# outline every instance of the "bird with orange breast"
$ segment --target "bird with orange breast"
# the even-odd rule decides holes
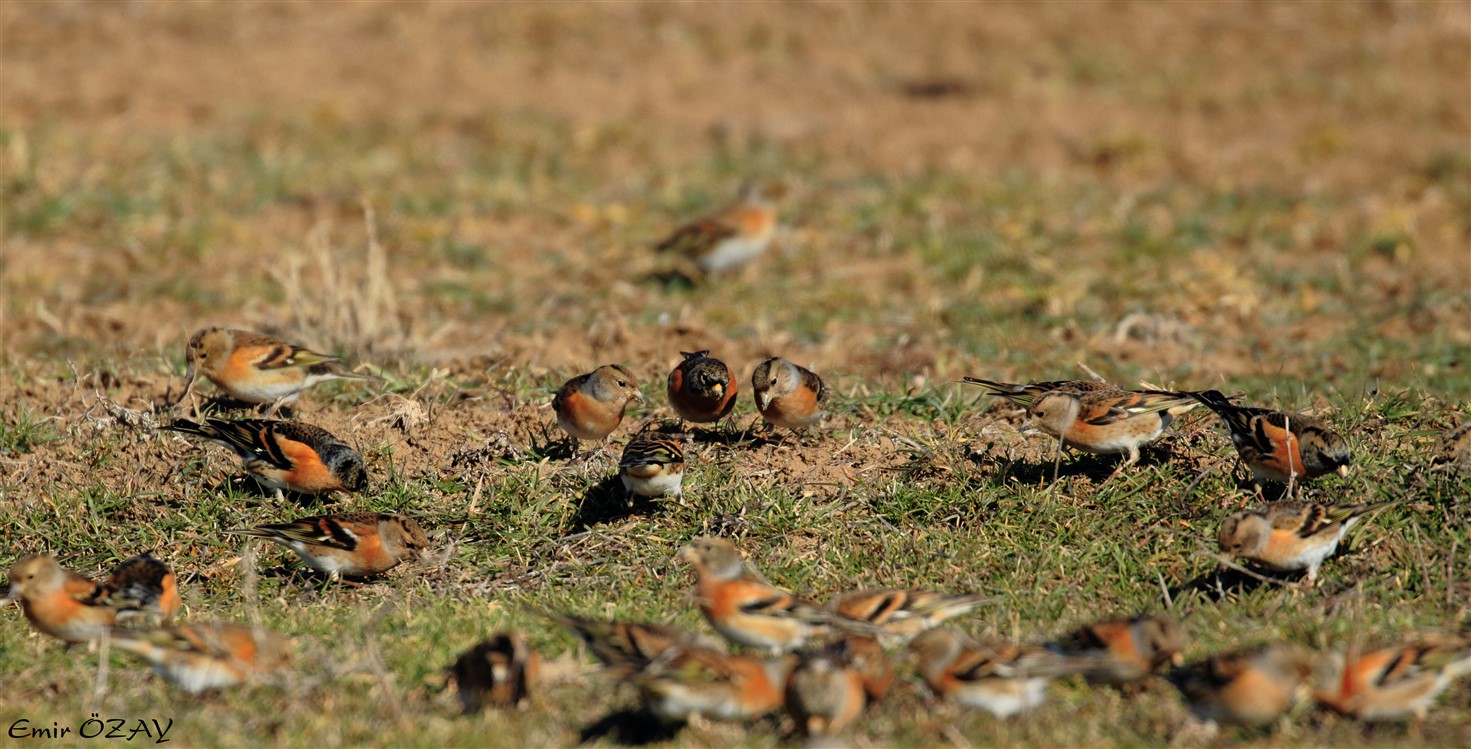
[[[479,643],[461,655],[449,669],[455,682],[464,715],[480,712],[486,705],[503,708],[516,707],[528,701],[538,686],[541,661],[539,654],[531,649],[524,635],[518,632],[502,632]]]
[[[772,357],[761,362],[753,372],[752,381],[754,396],[758,411],[765,421],[775,427],[798,430],[819,424],[823,418],[828,394],[822,379],[812,371],[779,357]]]
[[[334,580],[371,577],[388,571],[407,560],[418,558],[429,546],[429,540],[421,525],[415,520],[398,514],[363,512],[306,517],[285,523],[260,525],[254,528],[226,530],[226,534],[250,536],[274,542],[294,552],[308,566]]]
[[[731,412],[736,403],[738,384],[730,367],[723,362],[710,356],[708,349],[694,352],[680,352],[683,359],[668,376],[667,393],[671,405],[680,418],[694,423],[711,423],[719,421]]]
[[[568,380],[556,393],[551,403],[559,426],[575,441],[581,440],[602,442],[619,426],[629,405],[633,403],[644,403],[644,398],[639,389],[640,383],[630,370],[618,364],[609,364]]]
[[[1315,581],[1319,568],[1328,557],[1335,553],[1342,539],[1359,521],[1401,503],[1398,499],[1382,502],[1336,507],[1301,501],[1278,501],[1258,509],[1239,512],[1227,518],[1218,532],[1218,543],[1221,551],[1234,557],[1240,557],[1279,571],[1306,570],[1308,582]]]
[[[1313,656],[1300,648],[1286,643],[1271,643],[1250,649],[1213,656],[1171,674],[1170,678],[1185,698],[1192,712],[1201,720],[1247,726],[1265,726],[1275,721],[1311,696],[1310,681],[1316,671]]]
[[[147,660],[159,676],[193,694],[233,687],[280,671],[290,663],[290,643],[278,633],[267,628],[218,621],[181,624],[143,631],[113,630],[113,646]]]
[[[1390,722],[1412,718],[1424,720],[1432,704],[1459,678],[1471,672],[1471,638],[1464,636],[1426,635],[1384,647],[1368,648],[1354,647],[1320,656],[1315,697],[1317,702],[1341,714],[1366,722]]]
[[[155,625],[170,622],[180,606],[176,577],[164,563],[148,555],[140,555],[122,562],[105,581],[97,582],[65,568],[50,556],[29,556],[17,561],[9,571],[9,588],[0,605],[18,601],[25,616],[35,630],[70,643],[94,640],[116,625]]]
[[[368,480],[365,462],[361,453],[320,427],[299,421],[254,419],[232,420],[210,418],[198,423],[180,418],[164,429],[202,437],[229,448],[240,457],[247,472],[256,483],[282,498],[286,490],[305,495],[328,494],[339,491],[355,492],[366,488]]]
[[[693,266],[695,277],[709,277],[738,269],[750,263],[762,254],[770,244],[777,231],[777,202],[786,190],[780,183],[752,182],[744,186],[736,203],[719,213],[682,226],[655,247],[658,252],[676,256],[680,266]]]
[[[1331,473],[1347,476],[1351,458],[1349,446],[1345,439],[1321,420],[1311,416],[1234,405],[1219,390],[1182,394],[1192,397],[1215,412],[1227,427],[1241,459],[1251,471],[1259,492],[1263,482],[1297,485]]]
[[[230,397],[246,403],[271,405],[268,418],[281,406],[294,403],[304,391],[319,383],[335,379],[366,380],[373,378],[341,370],[339,357],[327,355],[256,332],[210,326],[195,332],[186,344],[186,370],[184,392],[188,392],[200,373]]]

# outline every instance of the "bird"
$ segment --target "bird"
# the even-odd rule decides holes
[[[824,417],[824,407],[827,400],[827,391],[820,375],[780,357],[772,357],[761,362],[752,373],[752,385],[757,409],[763,419],[772,426],[795,430],[818,425]]]
[[[882,589],[857,591],[837,596],[827,607],[842,617],[868,623],[881,629],[885,635],[905,641],[954,617],[962,615],[988,600],[985,596],[974,594],[948,594],[916,589]]]
[[[1310,416],[1235,405],[1217,390],[1179,394],[1192,397],[1217,414],[1226,425],[1239,456],[1253,473],[1253,481],[1259,492],[1263,483],[1298,484],[1332,473],[1347,477],[1351,458],[1348,442],[1322,421]]]
[[[306,517],[284,523],[263,525],[252,528],[226,530],[226,534],[241,535],[262,538],[284,546],[297,554],[306,565],[334,580],[344,578],[365,578],[381,574],[412,558],[416,558],[429,547],[429,542],[424,530],[416,520],[401,515],[369,512],[359,512]]]
[[[1041,648],[1020,647],[1004,643],[982,643],[950,627],[939,627],[920,634],[909,643],[909,652],[914,656],[920,677],[936,696],[961,704],[986,710],[997,717],[1003,718],[1038,707],[1045,699],[1050,679],[1077,673],[1081,667],[1064,656]]]
[[[849,632],[844,634],[840,642],[846,662],[858,673],[868,702],[875,702],[883,697],[892,686],[897,673],[893,661],[887,655],[878,639],[871,635]]]
[[[17,561],[8,572],[9,585],[6,597],[0,600],[0,605],[6,605],[12,600],[18,601],[24,615],[35,630],[69,643],[84,642],[99,638],[117,624],[158,625],[171,621],[180,607],[176,577],[164,563],[150,556],[140,555],[123,561],[105,581],[97,582],[65,568],[51,556],[28,556]]]
[[[724,362],[709,356],[708,349],[694,352],[680,352],[683,359],[668,375],[667,390],[669,402],[681,419],[697,423],[709,423],[718,421],[731,412],[735,405],[738,386],[732,371]]]
[[[697,578],[695,594],[702,613],[714,629],[730,641],[774,654],[799,648],[813,639],[827,634],[835,624],[865,633],[878,631],[862,622],[840,617],[771,584],[744,563],[739,551],[727,540],[711,537],[698,537],[682,550],[681,556],[695,567]]]
[[[624,366],[617,364],[607,364],[568,380],[556,393],[551,403],[559,426],[575,441],[581,440],[602,442],[619,426],[629,403],[644,403],[638,379]]]
[[[682,481],[684,474],[684,434],[648,432],[635,437],[626,445],[620,460],[619,472],[622,483],[631,500],[634,495],[652,498],[671,496],[677,500],[682,497]]]
[[[1028,409],[1038,397],[1049,392],[1062,391],[1083,394],[1094,392],[1110,392],[1119,389],[1114,386],[1098,380],[1078,380],[1048,381],[1026,384],[1000,382],[967,376],[962,378],[962,382],[978,386],[986,390],[990,394],[999,396]]]
[[[1429,635],[1390,646],[1365,650],[1351,647],[1345,651],[1334,651],[1320,657],[1314,696],[1317,702],[1341,714],[1366,722],[1384,722],[1404,720],[1409,718],[1424,719],[1435,699],[1459,678],[1471,672],[1471,640],[1464,636]]]
[[[547,618],[569,630],[585,644],[604,667],[616,675],[627,676],[643,669],[669,651],[678,648],[692,647],[715,652],[724,652],[724,641],[669,625],[655,623],[600,620],[562,613],[544,613]]]
[[[189,622],[148,630],[112,630],[112,645],[141,657],[150,663],[157,674],[192,694],[236,686],[283,669],[290,662],[290,642],[274,630],[229,622]]]
[[[165,428],[170,430],[203,437],[230,448],[242,459],[245,469],[260,486],[282,498],[285,490],[305,495],[328,494],[339,491],[354,492],[366,489],[368,481],[366,464],[362,454],[320,427],[298,421],[253,419],[233,420],[210,418],[200,423],[179,418]]]
[[[373,378],[344,371],[339,367],[340,359],[252,331],[214,327],[197,330],[189,339],[186,346],[185,394],[201,373],[232,399],[253,404],[272,404],[271,415],[282,405],[294,403],[304,391],[318,383],[334,379],[367,380]]]
[[[1315,664],[1311,655],[1300,648],[1286,643],[1270,643],[1245,650],[1216,655],[1172,673],[1170,679],[1182,693],[1194,714],[1203,720],[1247,726],[1263,726],[1273,722],[1309,697],[1311,680],[1315,672]]]
[[[1234,513],[1223,522],[1217,537],[1220,550],[1229,556],[1240,557],[1279,571],[1307,570],[1307,580],[1314,581],[1322,562],[1334,553],[1345,534],[1361,520],[1402,502],[1397,500],[1335,507],[1304,501],[1285,500],[1266,504],[1261,508]]]
[[[1158,439],[1174,418],[1195,408],[1197,404],[1189,397],[1170,394],[1126,391],[1114,389],[1081,393],[1065,390],[1052,390],[1036,396],[1031,405],[1032,421],[1038,428],[1072,448],[1095,454],[1126,454],[1127,458],[1115,470],[1121,470],[1139,461],[1141,447]]]
[[[756,718],[782,707],[786,681],[797,661],[797,655],[789,654],[768,658],[752,655],[738,655],[697,647],[677,646],[666,651],[643,668],[626,677],[626,681],[634,685],[646,710],[663,721],[677,723],[696,717],[725,720],[742,720]]]
[[[842,732],[860,716],[867,703],[867,697],[862,677],[856,668],[849,662],[844,643],[839,641],[827,647],[800,655],[785,684],[784,701],[788,713],[794,721],[799,734],[809,738],[832,737]]]
[[[1443,433],[1430,459],[1432,470],[1446,472],[1457,472],[1463,474],[1471,474],[1471,420]]]
[[[756,181],[744,185],[737,202],[718,213],[683,225],[656,245],[656,252],[676,255],[682,267],[693,266],[695,277],[709,277],[737,269],[750,263],[762,254],[770,244],[777,231],[777,201],[785,194],[785,187],[777,183]]]
[[[524,635],[518,632],[502,632],[480,642],[462,654],[449,669],[454,680],[462,706],[462,714],[478,713],[487,705],[503,708],[516,707],[528,701],[538,686],[541,663],[540,655],[530,648]]]
[[[1086,665],[1082,673],[1089,682],[1122,686],[1136,683],[1158,672],[1168,665],[1181,666],[1187,641],[1182,627],[1173,617],[1157,614],[1145,614],[1129,618],[1115,618],[1102,620],[1083,626],[1054,645],[1052,649],[1078,659]]]

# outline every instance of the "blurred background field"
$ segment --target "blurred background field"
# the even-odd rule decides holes
[[[116,683],[100,704],[115,713],[169,712],[186,744],[435,744],[479,741],[500,716],[454,719],[434,672],[499,625],[522,625],[553,656],[573,648],[515,602],[695,623],[676,549],[700,529],[731,532],[778,583],[828,594],[859,585],[945,585],[1006,591],[1012,598],[972,627],[1024,638],[1054,634],[1099,612],[1161,606],[1156,574],[1180,584],[1212,568],[1197,549],[1234,497],[1229,446],[1211,418],[1191,421],[1140,469],[1098,491],[1106,460],[1049,491],[1051,446],[1000,427],[959,375],[1015,380],[1078,378],[1080,361],[1114,381],[1245,392],[1254,403],[1319,412],[1352,436],[1359,472],[1312,489],[1324,501],[1412,500],[1312,592],[1264,588],[1227,604],[1188,594],[1179,603],[1203,654],[1249,637],[1285,636],[1316,644],[1349,634],[1448,625],[1466,618],[1467,482],[1418,472],[1434,436],[1471,415],[1471,6],[1466,3],[426,3],[12,2],[0,4],[0,242],[0,508],[0,564],[43,549],[90,573],[142,549],[156,549],[184,575],[193,615],[243,618],[234,545],[215,531],[298,513],[224,482],[238,465],[213,451],[126,424],[112,405],[145,412],[178,383],[187,333],[214,322],[260,329],[385,368],[386,392],[337,385],[312,394],[300,414],[363,448],[378,486],[333,508],[415,512],[453,544],[438,565],[362,593],[265,575],[259,614],[299,639],[309,677],[196,703],[151,680]],[[543,459],[554,436],[548,389],[601,362],[620,361],[644,378],[653,416],[664,416],[662,378],[683,351],[709,347],[746,377],[760,358],[781,354],[825,374],[839,401],[826,446],[707,447],[690,474],[692,506],[625,517],[599,488],[612,461],[569,469]],[[863,743],[1139,744],[1169,741],[1182,712],[1165,689],[1134,703],[1078,687],[1062,690],[1063,725],[1042,714],[1007,724],[927,707],[914,689],[881,707],[855,735]],[[653,243],[759,176],[789,185],[777,246],[747,271],[698,287],[661,283]],[[1,716],[92,709],[95,658],[28,636],[13,609],[0,617]],[[496,743],[569,744],[610,705],[586,697],[612,692],[566,657],[544,707],[512,718]],[[1347,722],[1312,718],[1278,734],[1235,738],[1262,744],[1455,744],[1471,715],[1464,687],[1422,733],[1362,732]],[[717,726],[684,742],[775,744],[775,721],[752,731]]]

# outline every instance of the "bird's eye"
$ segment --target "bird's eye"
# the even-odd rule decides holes
[[[198,356],[199,359],[204,360],[202,359],[207,359],[209,355],[208,354],[207,352],[200,352]]]
[[[626,387],[627,385],[626,381],[622,380],[618,380],[617,383],[619,387]]]

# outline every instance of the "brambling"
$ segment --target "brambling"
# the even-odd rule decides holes
[[[449,669],[455,681],[463,715],[480,712],[486,705],[503,708],[518,706],[529,699],[538,685],[541,661],[540,655],[531,650],[524,636],[518,632],[503,632],[479,643],[461,655]]]
[[[1471,642],[1463,637],[1434,636],[1366,652],[1334,652],[1320,658],[1315,699],[1321,704],[1339,713],[1367,722],[1399,721],[1413,717],[1422,721],[1435,699],[1457,679],[1471,671]]]
[[[841,642],[847,662],[858,673],[865,693],[869,702],[874,702],[882,698],[891,688],[896,676],[895,665],[885,652],[878,639],[871,635],[852,633],[845,633]]]
[[[50,556],[30,556],[18,560],[9,571],[9,589],[3,604],[18,600],[23,613],[35,630],[70,643],[97,639],[116,624],[137,621],[145,625],[167,623],[177,613],[180,603],[175,576],[163,562],[146,555],[140,555],[122,562],[107,580],[100,583],[66,569]]]
[[[692,264],[703,276],[717,275],[744,266],[757,258],[767,249],[777,231],[777,202],[786,190],[778,183],[752,182],[744,186],[737,202],[719,213],[682,226],[656,246],[656,252],[677,254],[682,263]]]
[[[1258,488],[1265,481],[1283,484],[1300,483],[1331,473],[1347,476],[1351,457],[1347,441],[1323,422],[1311,416],[1234,405],[1218,391],[1182,393],[1194,398],[1217,414],[1229,429],[1232,441],[1241,459],[1251,470]]]
[[[306,565],[334,580],[371,577],[386,572],[406,560],[418,557],[430,545],[425,532],[416,520],[401,515],[367,512],[304,517],[287,523],[262,525],[254,528],[228,530],[224,533],[262,538],[284,546],[299,556]]]
[[[1178,666],[1183,663],[1183,651],[1186,646],[1186,636],[1181,626],[1174,618],[1164,615],[1149,614],[1123,619],[1108,619],[1084,626],[1057,644],[1056,649],[1064,654],[1077,658],[1087,666],[1081,673],[1091,683],[1126,685],[1136,683],[1158,672],[1168,664]]]
[[[684,436],[664,433],[645,433],[636,436],[626,445],[621,458],[619,473],[623,485],[630,496],[635,495],[652,498],[671,496],[677,500],[682,497],[682,481],[684,474]]]
[[[1050,392],[1061,391],[1083,394],[1094,392],[1115,391],[1117,387],[1096,380],[1048,381],[1026,384],[1000,382],[966,376],[961,379],[964,383],[976,385],[986,390],[990,394],[1002,397],[1018,405],[1029,409],[1037,397]]]
[[[824,416],[824,408],[827,398],[827,391],[821,377],[809,370],[782,358],[774,357],[762,361],[752,373],[752,386],[758,411],[764,420],[771,425],[794,430],[809,427],[820,423]]]
[[[114,646],[148,660],[157,674],[192,694],[235,686],[284,668],[290,661],[290,643],[273,630],[228,622],[217,621],[176,625],[144,631],[113,629],[112,634]]]
[[[210,418],[201,423],[177,419],[165,429],[200,436],[229,448],[242,458],[245,469],[258,484],[281,497],[286,490],[305,495],[326,494],[337,491],[355,492],[366,488],[368,480],[364,458],[358,451],[319,427],[298,421],[250,419],[232,421]]]
[[[1002,719],[1036,707],[1045,700],[1047,687],[1051,679],[1077,673],[1080,667],[1064,656],[1039,648],[1019,647],[1003,643],[981,643],[949,627],[939,627],[920,634],[909,644],[909,651],[915,656],[919,675],[938,697],[985,710]]]
[[[1431,459],[1432,470],[1471,473],[1471,422],[1467,422],[1445,432],[1436,447]]]
[[[670,722],[682,722],[696,716],[713,719],[740,720],[759,717],[782,707],[784,686],[797,660],[794,654],[765,659],[751,655],[736,655],[695,647],[678,646],[667,651],[626,679],[635,686],[646,709],[658,718]]]
[[[784,692],[785,708],[795,722],[799,734],[805,737],[830,737],[841,733],[859,717],[865,707],[867,699],[862,677],[848,660],[844,642],[839,642],[815,652],[802,654],[786,681]]]
[[[617,364],[610,364],[570,379],[558,390],[552,401],[558,424],[573,440],[603,441],[619,426],[629,403],[644,403],[638,379],[626,368]]]
[[[1362,519],[1402,502],[1392,501],[1336,507],[1302,501],[1280,501],[1271,503],[1260,509],[1239,512],[1225,519],[1218,533],[1218,543],[1221,551],[1231,556],[1240,557],[1279,571],[1307,570],[1307,579],[1313,582],[1323,561],[1334,553],[1345,534]]]
[[[1195,408],[1197,404],[1190,397],[1163,393],[1137,392],[1112,389],[1081,393],[1065,390],[1054,390],[1037,395],[1031,405],[1032,420],[1037,427],[1069,447],[1095,454],[1126,454],[1127,458],[1115,470],[1122,470],[1140,459],[1140,448],[1158,439],[1174,418]]]
[[[566,628],[586,644],[593,654],[606,669],[625,676],[640,670],[672,649],[690,647],[717,652],[724,652],[723,641],[671,626],[653,623],[606,621],[586,618],[568,614],[546,613],[548,618]]]
[[[829,604],[829,608],[842,617],[867,623],[879,628],[886,634],[903,640],[907,640],[952,618],[964,614],[987,600],[984,596],[972,594],[948,594],[912,589],[888,589],[880,590],[857,591],[839,596]]]
[[[774,653],[800,648],[812,639],[827,634],[834,624],[866,632],[875,630],[862,622],[845,618],[821,608],[771,584],[744,563],[739,551],[727,540],[700,536],[683,549],[682,557],[693,565],[697,575],[696,596],[703,615],[715,630],[732,642]]]
[[[339,368],[340,359],[251,331],[210,327],[194,332],[186,346],[186,370],[184,392],[188,391],[200,373],[232,398],[252,404],[272,404],[271,415],[281,405],[294,403],[305,390],[321,382],[335,379],[366,380],[372,378],[343,371]]]
[[[1309,683],[1315,668],[1312,656],[1299,648],[1283,643],[1275,643],[1248,650],[1214,656],[1173,673],[1170,678],[1188,702],[1192,713],[1203,720],[1250,726],[1260,726],[1272,723],[1309,696]]]
[[[708,349],[695,352],[681,352],[683,360],[668,376],[667,391],[669,400],[676,413],[684,420],[699,423],[707,423],[719,421],[732,411],[735,405],[738,386],[733,372],[724,362],[709,356]]]

